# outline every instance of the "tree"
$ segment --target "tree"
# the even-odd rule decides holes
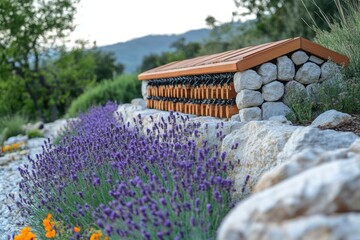
[[[124,65],[120,63],[116,63],[115,53],[111,52],[103,52],[99,50],[95,49],[93,50],[92,50],[95,60],[95,69],[96,81],[99,82],[106,79],[112,79],[114,76],[122,74],[124,69]]]
[[[52,87],[46,79],[46,75],[41,68],[41,62],[45,49],[53,48],[71,32],[74,28],[73,21],[76,10],[75,5],[80,0],[0,0],[0,80],[4,81],[5,76],[9,76],[9,74],[15,74],[18,80],[23,82],[25,90],[31,99],[38,118],[44,119],[44,110],[50,108],[50,99],[46,97],[47,92],[52,92]]]
[[[316,24],[322,29],[328,28],[326,22],[321,18],[321,14],[319,12],[319,8],[326,12],[329,15],[333,15],[338,11],[333,0],[308,0],[234,0],[237,7],[244,7],[249,11],[245,14],[254,14],[257,19],[256,29],[272,40],[277,40],[292,37],[301,36],[312,39],[316,34],[309,25]]]

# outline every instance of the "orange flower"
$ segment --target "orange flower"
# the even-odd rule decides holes
[[[14,240],[36,240],[36,236],[35,234],[31,232],[31,228],[29,227],[24,227],[21,231],[19,235],[15,236]]]
[[[90,240],[100,240],[100,238],[102,235],[101,231],[99,231],[97,232],[92,234],[90,238]]]
[[[50,230],[52,231],[47,231],[45,236],[48,238],[54,238],[56,235],[56,231],[54,230]]]
[[[109,237],[107,236],[105,236],[104,240],[109,240]]]
[[[51,221],[52,214],[51,216],[50,212],[47,217],[43,221],[43,225],[46,231],[46,235],[44,235],[48,238],[54,238],[56,234],[56,232],[53,228],[53,227],[55,224],[55,223]]]
[[[80,232],[80,227],[76,227],[76,225],[73,229],[75,233],[76,231],[76,233]]]

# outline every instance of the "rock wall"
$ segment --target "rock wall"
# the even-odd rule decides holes
[[[236,73],[234,77],[234,83],[237,94],[236,103],[239,110],[240,121],[266,120],[274,116],[291,114],[291,110],[289,106],[291,99],[296,94],[305,94],[312,99],[316,96],[316,92],[324,81],[329,81],[333,79],[340,79],[341,75],[339,66],[329,60],[325,62],[324,60],[312,55],[309,55],[303,51],[297,51],[291,54],[282,56],[271,62],[264,63],[256,68]]]

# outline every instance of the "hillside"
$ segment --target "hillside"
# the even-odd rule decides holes
[[[152,53],[158,54],[165,51],[171,51],[170,45],[177,40],[181,38],[185,38],[187,42],[198,42],[208,37],[211,30],[205,29],[200,29],[198,30],[193,30],[182,34],[162,35],[150,35],[123,42],[118,43],[99,47],[100,50],[106,51],[110,51],[114,52],[118,62],[125,64],[125,72],[129,73],[137,71],[135,70],[141,63],[143,57]]]

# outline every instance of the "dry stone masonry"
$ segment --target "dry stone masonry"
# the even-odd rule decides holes
[[[275,61],[265,63],[251,69],[235,73],[234,80],[235,89],[237,93],[236,102],[239,111],[240,121],[262,120],[267,120],[272,117],[280,115],[285,116],[292,113],[290,106],[291,100],[297,93],[312,98],[315,96],[322,83],[322,82],[341,77],[340,72],[340,67],[330,60],[325,61],[318,57],[300,50],[277,58]]]

